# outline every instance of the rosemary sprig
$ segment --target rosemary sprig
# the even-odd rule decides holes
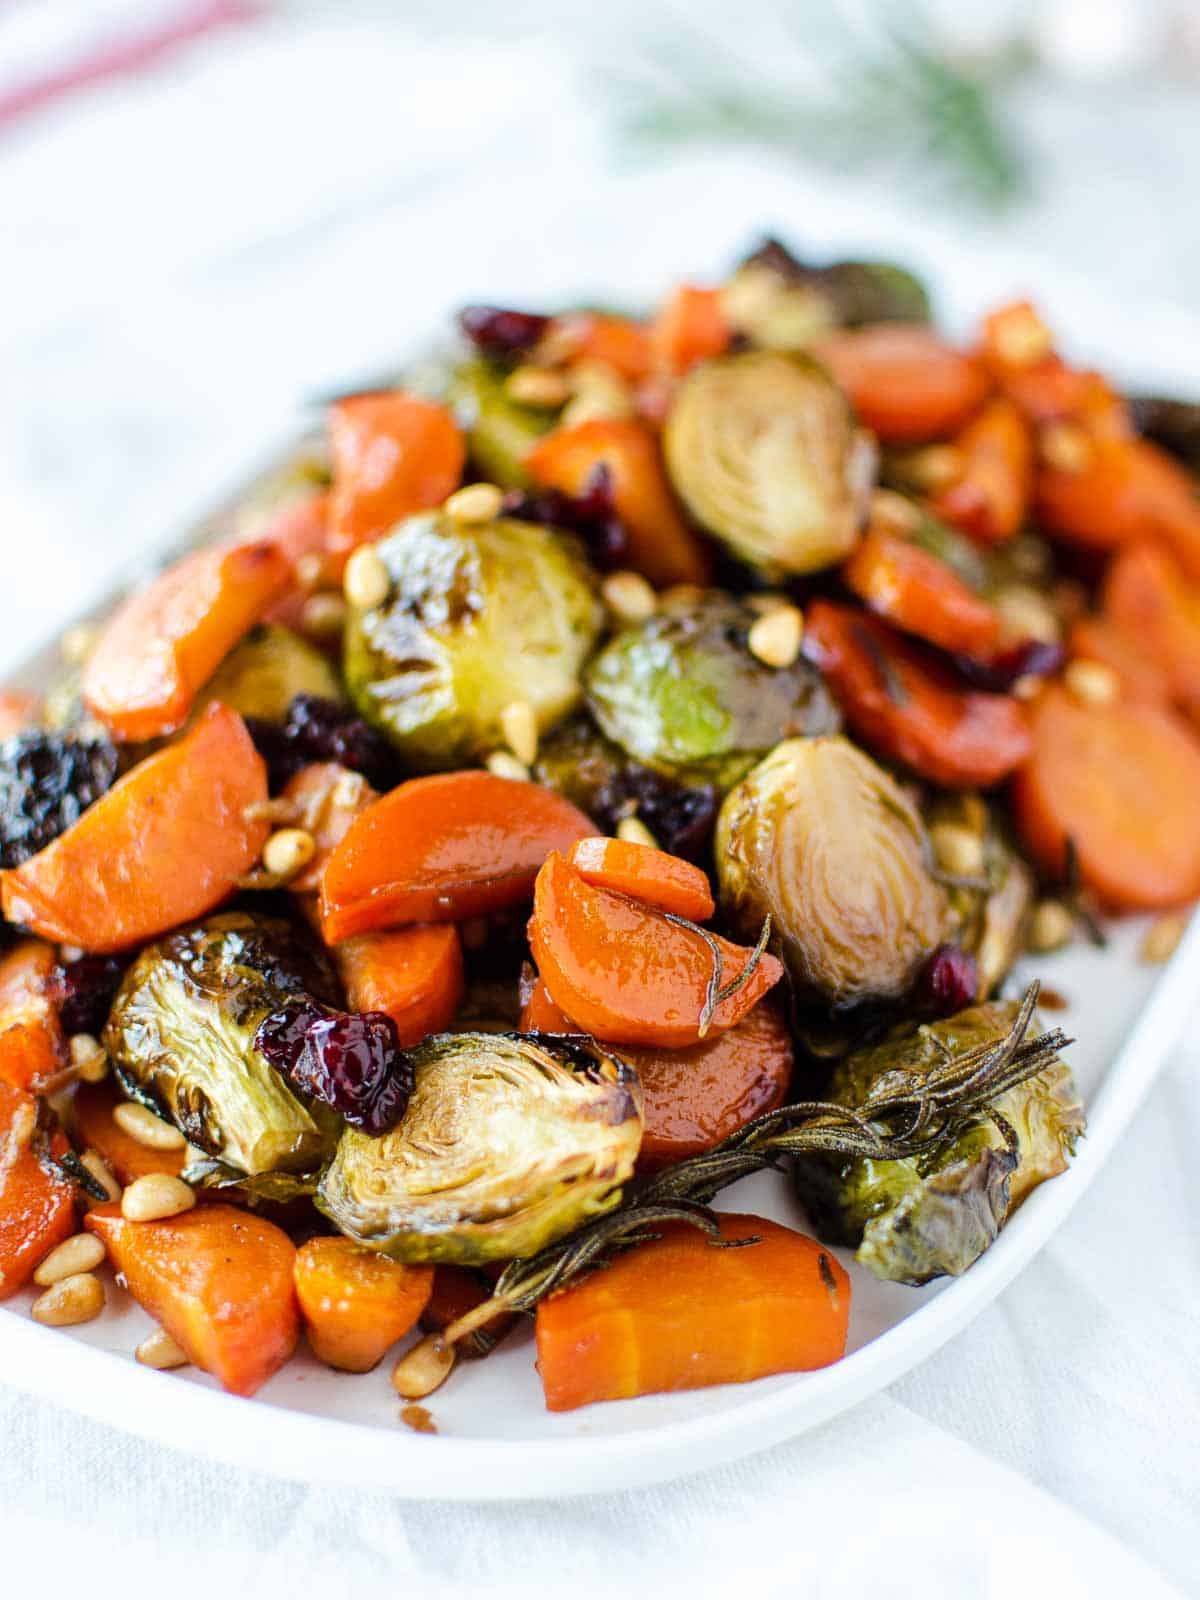
[[[727,984],[723,985],[724,959],[720,944],[713,934],[694,922],[674,913],[663,911],[663,915],[667,921],[700,937],[709,949],[713,963],[698,1024],[698,1033],[701,1040],[706,1037],[716,1012],[720,1005],[738,993],[749,981],[760,964],[769,940],[772,924],[771,915],[767,914],[757,942],[750,956],[737,975]]]

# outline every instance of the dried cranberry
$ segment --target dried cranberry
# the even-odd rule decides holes
[[[396,758],[388,742],[343,704],[307,693],[294,696],[282,726],[247,717],[247,726],[267,766],[271,789],[278,789],[307,764],[319,761],[334,762],[363,774],[375,788],[389,789],[399,777]]]
[[[1061,643],[1029,639],[1007,648],[985,662],[964,656],[955,657],[955,666],[972,687],[986,691],[1000,693],[1008,692],[1020,677],[1048,677],[1060,670],[1067,656]]]
[[[629,543],[628,533],[616,512],[610,471],[605,463],[599,462],[591,472],[580,495],[572,496],[556,489],[535,492],[509,491],[504,500],[505,514],[522,520],[571,531],[583,539],[595,564],[603,569],[610,570],[624,565],[628,561]]]
[[[380,1012],[341,1013],[313,1002],[302,1002],[284,1006],[264,1019],[256,1032],[255,1046],[274,1067],[288,1076],[304,1093],[342,1113],[347,1122],[376,1137],[387,1132],[405,1112],[414,1084],[412,1064],[400,1047],[393,1019]]]
[[[976,962],[972,955],[953,944],[942,944],[936,948],[928,959],[917,982],[914,999],[920,1012],[937,1017],[950,1016],[975,1002],[978,990],[978,976]]]
[[[623,776],[622,786],[637,803],[637,814],[654,836],[663,850],[688,860],[699,861],[706,856],[712,835],[718,807],[718,792],[711,786],[685,788],[673,784],[648,768],[632,766]]]
[[[61,996],[60,1013],[63,1029],[69,1035],[77,1033],[99,1034],[107,1020],[112,1000],[124,975],[124,963],[112,956],[86,956],[60,968],[59,988]]]
[[[13,868],[33,856],[79,819],[80,814],[111,786],[117,771],[117,752],[107,739],[79,739],[42,730],[31,730],[17,735],[0,744],[0,868]]]
[[[466,307],[458,314],[459,327],[482,353],[497,359],[513,359],[528,353],[541,339],[550,321],[547,316],[492,306],[475,305]]]

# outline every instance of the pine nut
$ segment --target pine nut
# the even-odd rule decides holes
[[[107,1053],[96,1037],[87,1033],[78,1033],[70,1038],[68,1047],[72,1065],[78,1078],[86,1083],[98,1083],[107,1076],[109,1065]]]
[[[1100,706],[1110,704],[1118,697],[1119,681],[1112,669],[1103,663],[1084,659],[1077,659],[1069,662],[1064,672],[1064,682],[1069,692],[1080,702],[1087,705]]]
[[[1037,699],[1045,687],[1046,681],[1043,677],[1032,674],[1026,674],[1018,678],[1013,684],[1010,692],[1014,698],[1027,703]]]
[[[1040,431],[1037,441],[1038,455],[1043,464],[1057,471],[1069,474],[1078,474],[1088,469],[1094,459],[1095,449],[1091,438],[1081,426],[1067,422],[1057,422],[1049,424]]]
[[[447,1378],[455,1363],[456,1355],[454,1346],[445,1344],[439,1334],[431,1334],[423,1339],[397,1361],[393,1369],[391,1381],[394,1388],[403,1398],[419,1400],[436,1390]]]
[[[751,653],[766,665],[778,669],[790,667],[798,659],[803,639],[804,626],[802,614],[796,607],[789,604],[777,607],[758,618],[749,630],[747,641]]]
[[[65,661],[73,665],[81,665],[91,653],[98,636],[98,629],[92,624],[77,624],[67,629],[60,638],[60,651]]]
[[[352,553],[346,564],[343,581],[343,592],[348,603],[357,610],[370,610],[382,604],[387,598],[391,589],[391,580],[386,565],[373,545],[362,545]]]
[[[635,814],[621,819],[617,825],[616,836],[623,841],[642,844],[654,848],[659,848],[657,839],[651,831]]]
[[[294,877],[310,863],[316,851],[316,844],[312,834],[302,828],[288,827],[276,831],[269,836],[263,848],[262,859],[265,870],[274,876],[285,881]]]
[[[306,552],[297,559],[294,565],[295,576],[299,586],[306,591],[316,590],[324,575],[325,567],[325,556],[318,552]]]
[[[168,1370],[178,1368],[189,1364],[190,1358],[167,1331],[160,1326],[135,1348],[135,1357],[138,1362],[156,1370]]]
[[[938,865],[944,871],[956,877],[973,877],[981,875],[984,869],[984,850],[981,838],[967,828],[951,823],[938,823],[930,831],[930,838]]]
[[[662,591],[659,597],[660,606],[673,610],[688,610],[700,603],[704,599],[705,591],[700,585],[684,582],[680,582]]]
[[[153,1113],[146,1107],[133,1101],[117,1105],[112,1112],[113,1120],[120,1129],[144,1147],[162,1151],[179,1150],[185,1147],[186,1139],[179,1129]]]
[[[589,420],[620,420],[630,417],[635,412],[629,386],[609,363],[584,359],[574,364],[569,375],[572,394],[560,418],[560,426],[571,426]]]
[[[60,960],[67,965],[72,965],[82,959],[85,953],[82,947],[68,944],[64,944],[59,947]]]
[[[366,802],[368,786],[365,777],[357,772],[346,770],[339,775],[330,794],[330,804],[337,809],[356,810]]]
[[[103,1284],[91,1272],[82,1272],[63,1278],[38,1297],[30,1308],[32,1318],[45,1326],[62,1327],[77,1325],[95,1319],[104,1309],[106,1298]]]
[[[952,444],[934,444],[901,452],[889,458],[889,469],[903,485],[921,493],[935,493],[958,481],[963,472],[964,463],[961,451]]]
[[[454,520],[468,524],[480,524],[490,522],[501,514],[503,506],[503,491],[496,485],[485,481],[463,487],[449,496],[444,505],[445,512]]]
[[[1071,941],[1074,931],[1074,917],[1061,902],[1054,900],[1044,900],[1037,905],[1032,915],[1028,935],[1028,945],[1031,950],[1038,953],[1046,953],[1060,948]]]
[[[873,492],[870,502],[869,522],[882,530],[903,534],[911,534],[920,526],[921,513],[911,501],[895,491],[880,489]]]
[[[564,375],[556,371],[530,365],[523,365],[516,368],[506,381],[505,390],[508,397],[519,404],[541,409],[552,409],[563,405],[570,397],[570,386]]]
[[[191,1187],[180,1179],[161,1173],[151,1173],[136,1179],[126,1188],[121,1198],[122,1215],[129,1221],[144,1222],[166,1219],[190,1210],[196,1203],[196,1196]]]
[[[106,1193],[110,1201],[120,1200],[122,1193],[121,1186],[103,1158],[93,1150],[87,1150],[80,1157],[81,1164]]]
[[[0,1146],[0,1173],[3,1172],[9,1161],[29,1148],[36,1130],[37,1116],[33,1104],[25,1101],[18,1103],[13,1113],[7,1136]]]
[[[102,1240],[90,1233],[79,1233],[65,1240],[48,1253],[39,1264],[33,1275],[33,1282],[40,1287],[50,1287],[66,1278],[91,1271],[103,1262],[107,1252]]]
[[[1058,643],[1061,631],[1059,621],[1050,603],[1042,593],[1027,584],[1011,584],[997,591],[993,598],[993,605],[999,616],[1006,641],[1021,642],[1030,639],[1046,643]]]
[[[1188,917],[1186,913],[1178,912],[1165,914],[1156,919],[1145,935],[1140,950],[1141,959],[1147,963],[1160,964],[1170,959],[1180,942],[1187,925]]]
[[[508,751],[499,749],[489,754],[485,763],[487,770],[495,776],[515,781],[530,781],[530,769]]]
[[[332,592],[321,592],[310,596],[304,603],[300,613],[299,621],[301,630],[310,637],[317,640],[326,641],[337,639],[344,631],[348,614],[347,604],[343,596]]]
[[[531,766],[536,758],[538,749],[538,730],[536,716],[532,706],[526,701],[515,701],[504,708],[499,715],[500,729],[507,744],[515,756],[527,766]]]
[[[745,605],[758,616],[767,615],[782,607],[792,605],[786,595],[773,591],[749,595],[745,597]]]
[[[601,587],[602,598],[612,615],[620,622],[627,624],[636,624],[646,620],[656,612],[658,604],[657,595],[648,581],[639,573],[628,570],[619,570],[612,573],[605,579]]]

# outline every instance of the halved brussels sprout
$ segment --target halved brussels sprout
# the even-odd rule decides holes
[[[783,738],[834,732],[840,725],[840,715],[817,670],[800,658],[791,667],[771,668],[751,654],[746,639],[756,613],[718,590],[693,598],[668,596],[653,617],[616,635],[590,663],[585,677],[589,707],[604,733],[633,758],[680,781],[730,787]]]
[[[1033,872],[1017,852],[997,810],[976,793],[969,792],[939,793],[925,809],[926,822],[932,827],[946,823],[974,835],[980,842],[982,865],[979,885],[963,882],[946,885],[953,915],[959,920],[954,941],[974,956],[978,979],[977,999],[988,999],[1021,955],[1023,928],[1035,896],[1036,885]]]
[[[842,561],[857,540],[873,481],[876,453],[869,436],[856,428],[847,400],[823,369],[805,358],[767,350],[735,353],[699,365],[683,380],[666,420],[663,437],[666,462],[674,487],[694,517],[743,561],[771,576],[809,574]]]
[[[410,518],[376,546],[392,581],[391,595],[376,609],[352,612],[345,634],[345,676],[352,697],[363,718],[388,736],[411,765],[432,770],[462,766],[503,744],[499,714],[515,700],[530,704],[542,733],[570,711],[581,697],[580,671],[600,632],[604,618],[593,575],[578,543],[571,535],[505,517],[482,525],[459,523],[440,512]]]
[[[727,796],[718,820],[715,849],[722,908],[738,936],[754,938],[769,913],[773,924],[773,949],[784,960],[799,997],[837,1009],[906,995],[928,955],[946,936],[952,921],[946,893],[930,873],[930,842],[918,810],[895,781],[862,750],[841,737],[786,741],[770,754]]]
[[[804,265],[777,241],[770,240],[743,262],[723,290],[722,305],[730,324],[760,347],[782,350],[804,350],[834,328],[885,320],[929,320],[929,301],[922,283],[905,269],[885,262],[840,261],[821,268]]]
[[[124,1090],[174,1123],[190,1142],[240,1174],[307,1171],[331,1155],[339,1120],[328,1109],[305,1100],[254,1046],[259,1023],[289,999],[308,997],[336,1005],[336,985],[327,963],[284,921],[231,911],[175,933],[147,947],[130,968],[115,998],[103,1039]]]
[[[1086,1122],[1069,1067],[1060,1061],[995,1100],[995,1109],[1017,1133],[1018,1155],[1010,1153],[999,1127],[982,1117],[959,1138],[899,1162],[816,1156],[794,1164],[796,1190],[822,1240],[849,1247],[878,1277],[911,1284],[965,1271],[992,1243],[1012,1210],[1038,1184],[1064,1171]],[[950,1053],[1001,1039],[1011,1029],[1020,1002],[981,1004],[935,1024],[901,1026],[883,1043],[856,1053],[836,1067],[826,1097],[842,1104],[860,1104],[886,1076],[919,1075]]]
[[[632,1173],[642,1133],[641,1089],[636,1072],[590,1040],[532,1035],[470,1032],[431,1036],[408,1054],[415,1070],[415,1088],[404,1119],[390,1134],[374,1139],[347,1127],[317,1191],[316,1204],[344,1234],[402,1261],[471,1264],[528,1256],[619,1202],[621,1185]]]
[[[226,657],[199,697],[194,714],[198,716],[209,703],[220,700],[244,716],[277,723],[285,721],[291,701],[299,693],[344,702],[345,696],[339,676],[325,654],[285,626],[263,623],[252,630]]]
[[[532,408],[514,401],[506,391],[507,369],[483,358],[464,361],[450,373],[446,397],[467,437],[470,457],[482,477],[505,488],[530,489],[533,484],[522,462],[542,436],[556,424],[553,411]]]

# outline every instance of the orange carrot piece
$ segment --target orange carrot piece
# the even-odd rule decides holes
[[[724,1213],[719,1218],[722,1239],[747,1242],[721,1250],[694,1226],[673,1222],[655,1226],[660,1237],[621,1254],[613,1263],[549,1297],[538,1306],[536,1324],[538,1366],[549,1411],[564,1411],[595,1402],[747,1381],[777,1373],[810,1370],[830,1365],[844,1355],[851,1295],[850,1279],[832,1254],[815,1240],[765,1218]]]
[[[1183,904],[1200,895],[1200,743],[1185,723],[1164,707],[1122,701],[1100,706],[1081,703],[1060,686],[1049,685],[1032,705],[1032,756],[1013,779],[1012,804],[1019,833],[1027,850],[1049,874],[1066,875],[1068,839],[1073,846],[1080,878],[1106,905],[1119,910],[1155,909]]]
[[[122,741],[141,741],[167,734],[183,725],[198,692],[228,652],[285,592],[292,578],[291,564],[283,550],[267,538],[248,543],[207,547],[183,559],[126,600],[104,628],[82,671],[82,695],[88,710]]]
[[[125,1100],[110,1081],[97,1084],[79,1084],[72,1107],[75,1141],[81,1150],[92,1150],[101,1156],[123,1186],[151,1173],[180,1174],[187,1161],[187,1150],[158,1150],[143,1144],[124,1131],[113,1119],[113,1110]]]
[[[142,761],[93,804],[76,823],[33,858],[0,874],[0,902],[5,917],[55,941],[102,953],[137,945],[192,917],[201,916],[221,902],[258,857],[269,831],[266,822],[246,820],[245,809],[267,798],[266,770],[239,715],[215,702],[186,737]]]
[[[650,339],[655,364],[681,376],[698,362],[722,354],[729,346],[733,331],[722,310],[720,291],[681,285],[673,294],[659,312],[651,328]]]
[[[326,943],[334,944],[352,935],[407,923],[460,921],[528,900],[539,867],[548,855],[596,832],[594,825],[566,800],[535,784],[499,778],[483,771],[461,771],[409,780],[372,804],[356,818],[324,868],[321,885],[321,922]]]
[[[0,691],[0,740],[6,739],[37,723],[41,713],[41,699],[37,696],[20,690]]]
[[[1030,738],[1024,708],[1012,697],[961,688],[941,665],[899,637],[875,617],[830,602],[815,601],[806,614],[806,651],[825,676],[853,732],[883,758],[901,762],[925,778],[946,787],[989,787],[1010,774],[1030,753]]]
[[[933,508],[940,517],[989,545],[1006,541],[1019,531],[1025,519],[1032,487],[1033,447],[1030,431],[1019,408],[1003,396],[990,400],[953,441],[963,460],[962,476],[933,499]]]
[[[1085,427],[1093,437],[1129,437],[1134,433],[1128,407],[1100,373],[1071,367],[1054,351],[1052,334],[1033,306],[1025,300],[998,308],[985,319],[979,356],[1001,390],[1033,425],[1040,427],[1052,422],[1071,421]]]
[[[1040,525],[1052,536],[1088,549],[1107,550],[1129,541],[1161,538],[1171,545],[1191,577],[1200,581],[1200,508],[1189,475],[1159,447],[1140,439],[1092,439],[1089,464],[1073,472],[1042,464],[1035,477],[1034,510]]]
[[[927,329],[911,323],[880,323],[831,335],[816,350],[848,397],[862,422],[888,444],[917,443],[959,432],[981,406],[991,385],[985,369],[977,359],[953,348]]]
[[[76,1230],[76,1214],[73,1186],[65,1176],[44,1163],[29,1141],[34,1132],[37,1107],[34,1097],[0,1079],[0,1301],[22,1288],[40,1261],[51,1249]]]
[[[844,583],[871,610],[899,628],[944,649],[971,655],[984,654],[999,640],[1000,620],[995,608],[975,594],[946,563],[909,540],[880,530],[871,530],[851,555],[841,571]]]
[[[707,875],[695,865],[644,843],[600,836],[581,840],[573,846],[568,857],[569,863],[587,883],[625,894],[644,903],[694,921],[705,922],[715,914],[715,904]]]
[[[351,1011],[383,1011],[396,1023],[401,1047],[413,1046],[429,1034],[443,1031],[453,1020],[465,992],[463,953],[457,928],[454,924],[416,925],[379,933],[360,934],[338,944],[333,954]]]
[[[711,577],[711,559],[705,546],[686,524],[672,496],[653,432],[637,420],[594,420],[556,429],[543,437],[526,458],[525,465],[538,484],[574,495],[581,494],[596,468],[602,464],[610,471],[615,508],[630,540],[629,564],[660,588],[683,582],[705,585]]]
[[[336,402],[330,410],[329,431],[334,468],[330,521],[329,548],[333,560],[342,562],[358,545],[378,539],[406,516],[440,505],[460,482],[465,462],[465,445],[461,432],[447,408],[412,394],[396,391],[359,394]]]
[[[577,312],[554,319],[548,337],[549,341],[567,351],[572,360],[586,359],[606,363],[632,384],[638,382],[649,373],[652,363],[650,332],[647,324],[622,317],[591,312]]]
[[[296,893],[311,894],[319,891],[321,875],[328,860],[358,814],[380,796],[362,775],[335,762],[321,762],[308,765],[290,779],[280,796],[295,803],[299,812],[299,825],[313,836],[316,846],[313,858],[301,874],[291,880],[289,887]]]
[[[707,939],[712,939],[721,955],[721,985],[738,978],[753,952],[714,935],[705,936],[668,921],[664,913],[614,892],[587,884],[558,852],[551,854],[538,874],[529,931],[532,953],[552,999],[586,1031],[607,1042],[681,1047],[697,1043],[715,961]],[[782,967],[774,957],[764,954],[743,986],[715,1008],[709,1032],[720,1032],[735,1025],[782,976]]]
[[[1200,591],[1189,580],[1168,548],[1146,542],[1123,546],[1109,564],[1102,591],[1102,612],[1128,638],[1136,641],[1144,659],[1165,673],[1170,697],[1192,718],[1200,717]]]
[[[194,1364],[217,1378],[228,1392],[250,1396],[291,1357],[299,1340],[300,1322],[293,1280],[295,1248],[283,1230],[256,1214],[223,1203],[203,1206],[161,1221],[129,1222],[115,1203],[94,1208],[87,1214],[84,1225],[104,1241],[111,1259],[135,1300],[168,1331]]]
[[[1170,684],[1166,670],[1148,655],[1142,643],[1109,616],[1083,615],[1072,623],[1067,639],[1069,657],[1101,663],[1110,668],[1120,681],[1122,695],[1131,700],[1161,705],[1170,699]]]
[[[42,1091],[68,1064],[67,1048],[58,1012],[59,963],[54,947],[40,940],[27,939],[21,941],[0,958],[0,1079],[22,1090]]]
[[[523,1032],[541,1032],[571,1034],[580,1034],[584,1031],[573,1022],[551,997],[543,982],[535,977],[532,987],[523,1004],[519,1022],[519,1030]]]
[[[295,1287],[310,1346],[319,1360],[332,1368],[361,1374],[374,1368],[397,1341],[415,1325],[432,1291],[433,1268],[401,1264],[343,1237],[316,1237],[299,1247],[294,1264]]]

